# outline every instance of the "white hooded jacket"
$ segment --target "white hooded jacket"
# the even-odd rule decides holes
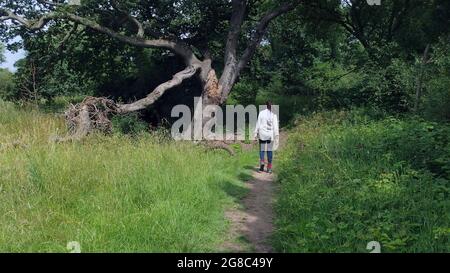
[[[259,135],[259,139],[265,141],[269,140],[273,141],[278,139],[279,133],[279,128],[278,117],[271,111],[267,109],[262,111],[261,111],[259,115],[254,134],[255,140]]]

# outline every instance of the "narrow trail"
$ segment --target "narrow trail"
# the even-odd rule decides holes
[[[227,219],[231,222],[230,233],[230,238],[223,247],[225,251],[236,252],[248,252],[269,253],[273,250],[268,240],[273,231],[273,209],[272,211],[274,189],[273,180],[273,175],[265,173],[260,173],[253,171],[251,180],[244,185],[249,189],[249,193],[241,202],[242,208],[235,208],[226,212]],[[238,242],[238,239],[244,239],[246,243]]]
[[[274,214],[273,209],[275,188],[274,181],[274,175],[257,171],[258,167],[255,167],[252,171],[252,178],[244,184],[250,191],[241,201],[242,208],[235,208],[226,212],[227,219],[231,222],[230,235],[230,240],[227,240],[223,247],[226,251],[235,252],[246,252],[269,253],[274,251],[269,241],[270,237],[274,230]],[[286,133],[282,132],[280,136],[280,147],[283,147],[287,138]],[[239,238],[244,239],[247,243],[238,242]]]

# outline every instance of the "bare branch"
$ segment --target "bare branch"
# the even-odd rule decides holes
[[[137,18],[133,16],[129,13],[119,8],[117,1],[113,0],[111,0],[111,5],[118,11],[125,15],[129,21],[133,23],[137,26],[138,30],[136,36],[140,38],[144,37],[145,32],[144,28],[142,24]]]
[[[68,5],[65,5],[67,4],[54,2],[52,1],[38,0],[39,3],[48,5],[54,7],[64,7]]]
[[[32,26],[30,22],[27,20],[19,16],[8,10],[4,9],[0,9],[0,13],[2,13],[5,15],[0,17],[0,22],[6,21],[7,20],[11,20],[17,22],[30,29],[31,29]]]
[[[128,104],[119,105],[119,113],[126,113],[145,109],[146,108],[151,105],[161,97],[166,91],[179,85],[185,80],[194,76],[200,67],[198,66],[190,66],[182,71],[174,75],[172,79],[162,84],[155,88],[153,92],[148,95],[147,97],[132,103]]]
[[[230,75],[222,75],[221,79],[222,95],[222,103],[226,100],[228,96],[231,91],[231,87],[236,80],[243,69],[247,64],[253,56],[257,48],[260,44],[264,36],[271,21],[280,16],[296,8],[303,0],[295,0],[290,2],[286,2],[282,4],[278,7],[270,11],[263,16],[260,20],[255,28],[251,39],[247,47],[243,53],[238,63],[236,69],[235,67]],[[241,1],[235,1],[240,3]]]
[[[239,37],[244,19],[246,9],[247,1],[245,0],[232,0],[232,16],[230,22],[230,29],[228,35],[225,51],[225,66],[220,81],[220,86],[231,86],[235,82],[236,76],[236,72],[238,60],[237,53],[237,48]]]
[[[286,3],[282,5],[274,10],[266,14],[260,21],[256,27],[252,38],[249,44],[242,55],[240,62],[239,60],[238,71],[240,72],[244,67],[248,63],[255,52],[256,49],[261,42],[271,21],[279,16],[284,14],[296,8],[300,4],[301,0],[297,0],[292,3]]]
[[[225,63],[227,64],[231,62],[236,62],[236,50],[239,37],[244,19],[246,8],[246,0],[232,0],[232,16],[230,22],[230,28],[227,41],[225,55]]]
[[[245,66],[250,60],[254,54],[258,46],[261,42],[263,38],[266,33],[268,26],[272,20],[294,9],[299,5],[301,1],[297,0],[292,3],[285,3],[281,5],[277,8],[267,13],[260,21],[256,27],[252,38],[248,46],[244,52],[239,62],[238,67],[238,74]]]
[[[72,28],[68,31],[63,39],[58,45],[57,48],[60,49],[64,46],[64,45],[70,38],[78,29],[78,23],[75,23]]]
[[[150,40],[138,37],[132,37],[121,34],[111,29],[101,25],[94,21],[71,13],[63,12],[51,12],[42,16],[35,20],[29,20],[17,15],[10,11],[5,9],[0,9],[0,12],[7,15],[0,17],[0,22],[8,20],[11,20],[20,24],[28,29],[33,31],[42,29],[50,20],[66,20],[83,25],[98,32],[105,34],[122,42],[132,45],[142,47],[154,47],[167,49],[172,51],[181,56],[185,61],[189,65],[200,63],[200,62],[189,47],[187,45],[177,42],[161,39],[152,39]]]

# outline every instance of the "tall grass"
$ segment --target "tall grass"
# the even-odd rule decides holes
[[[366,247],[371,240],[381,242],[383,252],[450,252],[450,150],[449,127],[415,119],[382,118],[376,121],[359,112],[331,112],[318,114],[298,121],[297,127],[291,132],[288,147],[282,152],[279,177],[280,189],[276,210],[277,214],[277,231],[273,240],[276,249],[281,252],[367,252]]]
[[[92,136],[81,142],[57,144],[48,141],[49,136],[65,132],[62,120],[50,114],[43,114],[36,110],[23,111],[10,104],[0,102],[0,204],[0,252],[67,252],[66,245],[69,241],[79,241],[83,252],[207,252],[217,250],[227,230],[227,223],[224,217],[224,210],[234,202],[234,197],[228,193],[230,189],[244,190],[239,179],[243,166],[252,161],[252,154],[241,153],[235,158],[219,151],[207,151],[188,143],[177,143],[161,139],[154,135],[145,134],[132,138],[121,135],[105,136]],[[15,146],[7,144],[18,140],[24,145]]]

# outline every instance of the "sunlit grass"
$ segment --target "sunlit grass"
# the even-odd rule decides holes
[[[56,144],[48,140],[51,136],[65,133],[63,120],[51,114],[43,114],[36,110],[23,111],[8,103],[1,103],[0,112],[0,217],[0,252],[67,252],[66,245],[69,241],[79,241],[83,252],[180,252],[189,251],[200,252],[217,250],[228,228],[223,211],[236,201],[226,191],[232,185],[242,189],[242,182],[238,179],[243,166],[253,161],[252,154],[239,153],[237,157],[231,157],[223,151],[208,151],[192,144],[161,139],[155,135],[147,134],[132,138],[123,135],[101,136],[92,136],[80,142]],[[19,141],[22,145],[10,145]]]

